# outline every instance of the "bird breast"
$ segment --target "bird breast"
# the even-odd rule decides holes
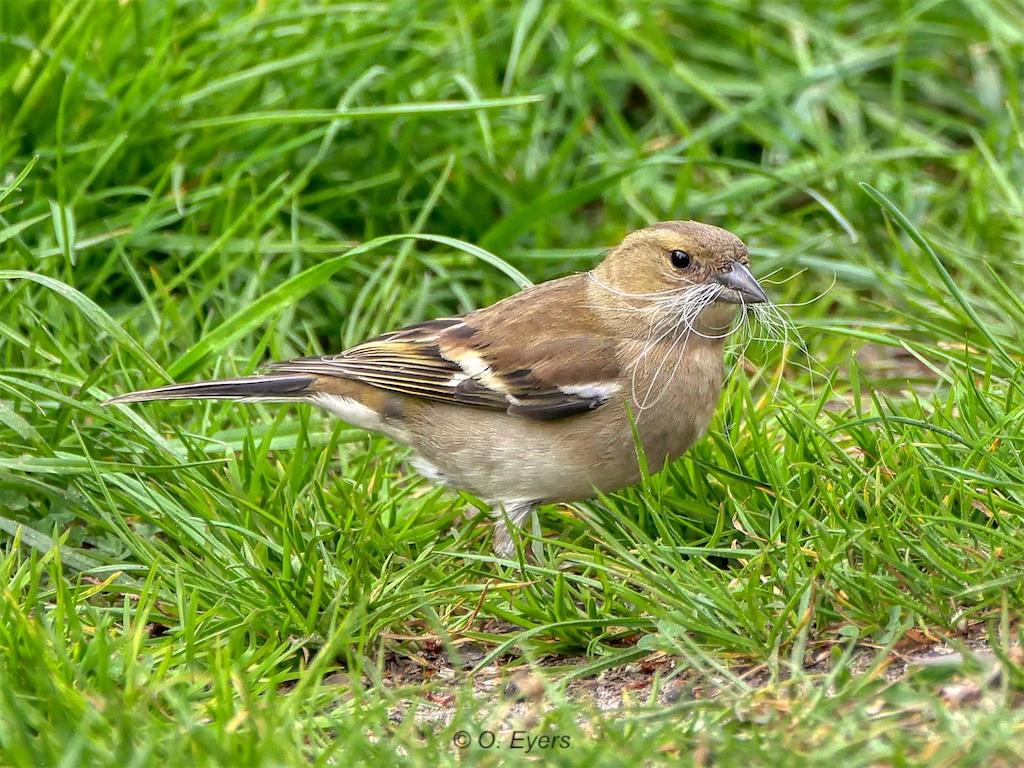
[[[638,374],[623,383],[624,400],[612,401],[594,412],[548,421],[531,420],[495,410],[474,409],[438,402],[420,401],[411,407],[417,412],[409,425],[412,431],[409,442],[449,486],[471,492],[489,502],[529,499],[547,503],[582,500],[593,496],[595,491],[612,492],[633,484],[640,478],[633,424],[642,444],[649,471],[655,473],[685,452],[706,432],[719,397],[723,374],[722,343],[697,338],[684,347],[662,350],[659,365],[636,369]],[[644,402],[649,387],[653,393]]]

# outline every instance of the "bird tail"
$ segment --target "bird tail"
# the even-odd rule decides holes
[[[272,374],[170,385],[124,394],[105,401],[103,405],[119,404],[161,400],[184,399],[274,400],[286,400],[305,397],[311,394],[310,389],[317,377],[307,375],[287,374]]]

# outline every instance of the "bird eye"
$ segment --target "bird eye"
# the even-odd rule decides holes
[[[682,250],[674,250],[670,252],[670,257],[673,267],[680,269],[685,269],[689,267],[691,263],[691,258],[689,254]]]

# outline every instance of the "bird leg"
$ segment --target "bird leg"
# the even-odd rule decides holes
[[[496,554],[507,557],[515,553],[515,541],[512,529],[521,529],[523,521],[540,506],[537,500],[505,500],[495,504],[490,516],[494,521],[494,529],[493,548]]]

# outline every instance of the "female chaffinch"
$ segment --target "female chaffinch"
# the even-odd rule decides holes
[[[493,548],[504,556],[515,550],[509,526],[518,526],[540,504],[581,500],[633,484],[641,477],[633,427],[652,472],[683,455],[707,429],[718,400],[724,376],[724,340],[740,306],[768,301],[749,269],[748,250],[740,239],[721,228],[690,221],[669,221],[630,233],[594,270],[538,284],[493,305],[462,316],[431,320],[387,333],[338,353],[268,364],[266,375],[164,386],[114,397],[107,404],[190,398],[309,402],[332,412],[351,425],[377,432],[416,451],[413,467],[433,481],[474,494],[491,505],[496,527]]]

